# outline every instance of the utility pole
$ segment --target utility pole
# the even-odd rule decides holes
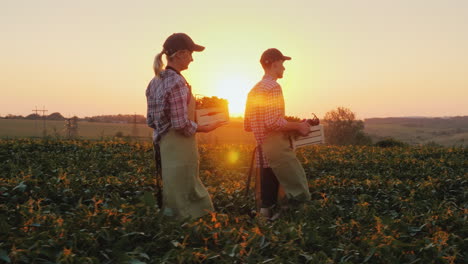
[[[37,106],[35,106],[35,110],[32,110],[32,112],[34,112],[37,116],[39,111],[41,111],[37,109]],[[35,131],[37,131],[37,117],[34,118],[35,122]]]
[[[133,124],[133,126],[132,133],[135,139],[138,139],[138,134],[137,121],[137,117],[136,113],[134,113]]]
[[[66,119],[66,124],[67,134],[69,139],[76,138],[78,135],[78,120],[76,116],[74,116],[74,117]]]
[[[46,127],[46,118],[45,113],[49,110],[45,110],[45,108],[43,105],[43,110],[40,111],[42,111],[43,121],[43,136],[44,138],[47,134]]]
[[[38,110],[36,105],[36,109],[31,111],[36,113],[37,116],[38,114],[38,112],[42,112],[43,124],[43,137],[45,137],[47,133],[46,130],[46,122],[45,113],[49,110],[46,110],[44,105],[42,110]],[[36,130],[37,128],[37,121],[36,123]]]

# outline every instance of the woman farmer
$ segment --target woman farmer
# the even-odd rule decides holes
[[[147,124],[154,129],[153,136],[153,143],[155,147],[156,160],[160,159],[162,172],[163,192],[163,215],[181,218],[196,218],[214,210],[209,194],[199,178],[199,158],[197,142],[195,132],[209,132],[224,124],[220,123],[203,126],[198,126],[195,119],[195,99],[192,93],[191,87],[182,75],[181,71],[188,69],[189,64],[193,61],[192,52],[199,52],[204,50],[203,46],[198,45],[187,35],[183,33],[175,33],[168,37],[163,45],[163,49],[155,58],[153,67],[155,76],[150,82],[146,90],[147,104]],[[162,55],[166,55],[167,63],[165,70],[162,60]]]

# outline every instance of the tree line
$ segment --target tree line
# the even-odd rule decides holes
[[[71,119],[76,119],[76,120],[81,121],[93,122],[116,123],[139,123],[143,124],[146,123],[146,117],[142,115],[131,115],[127,114],[125,115],[120,114],[116,115],[101,115],[88,117],[80,118],[76,116],[71,117]],[[25,116],[19,115],[12,115],[10,114],[4,117],[0,117],[4,119],[14,119],[37,120],[53,120],[58,121],[63,120],[70,119],[65,117],[59,112],[55,112],[48,115],[43,116],[35,113]]]
[[[373,118],[362,120],[358,120],[355,113],[349,109],[344,107],[339,107],[326,113],[320,122],[324,127],[325,137],[326,144],[335,145],[368,145],[372,144],[371,137],[363,131],[365,123],[389,124],[399,124],[405,126],[420,126],[420,127],[440,125],[440,126],[449,124],[458,129],[465,129],[468,123],[468,116],[460,116],[448,118],[410,118],[406,117],[398,118]],[[125,115],[119,114],[117,115],[101,115],[81,118],[71,117],[78,121],[113,123],[133,123],[146,124],[146,117],[142,115]],[[49,120],[67,120],[64,116],[56,112],[49,115],[43,116],[36,114],[31,114],[27,116],[8,115],[0,118],[10,119]],[[398,146],[404,144],[394,139],[387,139],[376,143],[377,145],[382,144],[382,146]],[[292,116],[286,116],[287,121],[301,121],[303,118]],[[242,122],[243,118],[232,118],[231,122]]]
[[[338,145],[364,145],[372,143],[370,137],[363,132],[364,128],[364,121],[356,119],[356,115],[349,108],[339,107],[337,109],[327,112],[321,122],[324,126],[325,138],[327,144]],[[102,115],[80,118],[76,116],[70,118],[77,121],[99,122],[108,123],[137,123],[146,124],[146,117],[142,115],[125,115],[119,114],[117,115]],[[46,120],[65,120],[69,118],[65,118],[60,112],[55,112],[44,116],[34,113],[27,116],[15,115],[8,115],[2,118],[7,119]],[[286,116],[287,121],[299,121],[303,119],[295,116]]]

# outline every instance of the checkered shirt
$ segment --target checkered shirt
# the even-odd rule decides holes
[[[163,135],[168,132],[171,127],[186,136],[190,136],[194,135],[197,129],[197,124],[193,121],[189,120],[188,115],[188,104],[192,96],[190,86],[183,76],[172,70],[166,69],[160,73],[160,77],[154,77],[150,82],[146,90],[147,104],[147,125],[153,129],[153,142],[158,143]]]
[[[284,117],[285,115],[285,110],[284,99],[281,87],[272,77],[265,75],[262,80],[255,85],[251,90],[248,95],[244,118],[244,129],[249,132],[253,132],[258,146],[262,145],[267,133],[271,131],[278,131],[285,127],[287,123]],[[263,157],[263,167],[268,168],[269,164],[264,154]],[[260,167],[260,160],[259,155],[256,155],[257,167]]]

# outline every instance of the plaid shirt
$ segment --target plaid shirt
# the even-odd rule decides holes
[[[262,80],[255,85],[251,90],[248,95],[244,118],[244,129],[249,132],[253,132],[258,146],[262,145],[265,138],[268,132],[281,130],[288,122],[284,119],[285,113],[284,99],[281,87],[272,77],[265,75]],[[263,157],[263,167],[268,168],[269,164],[264,154]],[[256,156],[257,166],[260,167],[260,160],[259,155]]]
[[[189,120],[188,115],[188,103],[190,102],[192,95],[190,86],[187,82],[184,77],[174,70],[170,69],[166,69],[160,73],[160,77],[154,77],[150,82],[146,90],[147,104],[147,122],[148,126],[154,129],[153,134],[153,142],[158,143],[163,135],[168,132],[171,127],[175,129],[186,136],[190,136],[194,135],[197,129],[197,124],[193,121]]]

